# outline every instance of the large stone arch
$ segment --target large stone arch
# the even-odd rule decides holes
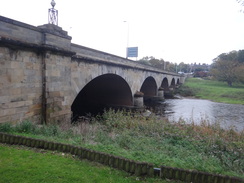
[[[73,113],[73,117],[74,119],[79,116],[85,115],[88,113],[96,114],[100,112],[105,108],[107,107],[126,106],[133,106],[133,99],[131,90],[127,82],[121,77],[115,74],[105,74],[95,78],[85,85],[76,97],[71,107],[71,109]]]
[[[144,95],[146,97],[152,97],[157,96],[157,84],[155,80],[152,76],[150,76],[146,78],[142,85],[140,90]]]
[[[71,76],[71,98],[74,100],[80,91],[90,82],[94,79],[100,76],[107,74],[114,74],[121,77],[122,78],[126,81],[130,88],[133,94],[137,91],[141,90],[140,89],[143,77],[145,77],[145,73],[141,72],[139,71],[141,70],[126,69],[128,68],[119,67],[111,65],[100,65],[96,63],[87,62],[74,60],[72,63]]]

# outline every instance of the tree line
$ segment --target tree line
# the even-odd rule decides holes
[[[178,63],[180,64],[169,62],[171,61],[166,61],[163,59],[158,59],[152,56],[147,56],[137,61],[140,63],[145,65],[149,65],[155,67],[156,67],[159,69],[172,72],[189,73],[196,71],[208,71],[209,69],[209,65],[205,64],[195,64],[197,63],[191,64],[185,64],[184,62]]]
[[[217,80],[226,82],[230,87],[235,82],[244,83],[244,50],[240,50],[238,51],[232,51],[227,53],[223,53],[216,57],[211,65],[205,64],[186,64],[182,62],[178,64],[163,60],[164,59],[158,59],[152,56],[148,56],[144,57],[138,61],[139,63],[152,66],[162,70],[179,73],[191,73],[196,77],[212,77],[212,78]]]

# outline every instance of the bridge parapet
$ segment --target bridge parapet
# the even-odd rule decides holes
[[[101,62],[112,65],[115,65],[127,67],[134,68],[146,71],[151,71],[163,74],[170,74],[176,76],[180,76],[179,74],[162,70],[151,66],[142,64],[135,61],[131,60],[111,54],[97,50],[71,43],[71,51],[76,52],[76,55],[73,56],[73,59],[84,60],[84,61],[88,60],[96,62]]]
[[[72,39],[67,33],[66,31],[62,30],[62,28],[54,25],[48,24],[43,25],[37,27],[30,25],[14,20],[4,17],[0,16],[0,38],[6,38],[14,40],[28,44],[34,44],[38,46],[45,45],[54,46],[64,50],[70,50],[71,39]]]

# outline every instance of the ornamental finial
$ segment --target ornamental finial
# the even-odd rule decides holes
[[[58,10],[54,9],[54,8],[56,4],[54,0],[52,0],[51,3],[52,8],[49,9],[49,17],[48,15],[49,19],[49,24],[59,25],[58,24]]]
[[[56,4],[54,0],[52,0],[51,4],[53,8],[54,8],[54,7]]]

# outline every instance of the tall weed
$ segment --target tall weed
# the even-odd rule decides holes
[[[36,126],[36,125],[31,122],[27,120],[25,121],[23,121],[17,124],[15,128],[15,131],[21,133],[27,133],[27,134],[35,132]]]

